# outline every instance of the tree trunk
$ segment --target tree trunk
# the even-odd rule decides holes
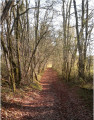
[[[20,60],[19,47],[19,6],[17,1],[17,14],[16,27],[16,49],[17,63],[16,71],[17,73],[17,79],[16,83],[17,87],[19,87],[21,80],[21,71],[20,64]]]
[[[74,6],[75,15],[76,23],[76,28],[77,40],[77,44],[79,55],[79,57],[78,66],[79,64],[78,69],[78,76],[82,78],[84,78],[84,69],[82,68],[84,68],[83,64],[83,60],[82,49],[81,42],[79,34],[78,23],[78,18],[76,5],[76,1],[74,0],[73,0]]]

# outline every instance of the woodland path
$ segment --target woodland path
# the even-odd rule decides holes
[[[14,117],[14,111],[10,119],[7,120],[93,120],[92,115],[92,113],[86,109],[82,102],[77,95],[74,89],[75,88],[71,89],[65,84],[60,81],[58,76],[56,72],[50,68],[44,72],[44,73],[41,80],[41,83],[43,87],[42,91],[38,92],[38,91],[34,93],[35,97],[33,95],[33,100],[32,97],[32,92],[29,92],[28,95],[27,99],[23,99],[20,105],[14,105],[14,109],[12,104],[11,107],[10,111],[15,109],[17,113],[16,112],[16,117]]]

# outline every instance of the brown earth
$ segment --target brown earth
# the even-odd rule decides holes
[[[93,120],[93,118],[92,111],[89,111],[85,106],[85,105],[81,99],[80,100],[76,92],[76,88],[72,88],[68,87],[69,86],[64,83],[61,83],[59,78],[56,72],[50,68],[44,72],[44,74],[41,80],[41,84],[43,87],[42,91],[33,91],[31,90],[25,94],[25,98],[15,98],[15,101],[12,100],[10,103],[4,102],[2,104],[2,120]]]

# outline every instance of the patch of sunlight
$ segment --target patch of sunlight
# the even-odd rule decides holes
[[[47,68],[52,68],[52,63],[48,63],[50,64],[47,64]]]
[[[30,86],[34,89],[40,90],[41,92],[42,88],[41,84],[37,81],[35,81],[35,82],[30,84]]]
[[[38,81],[40,81],[42,76],[41,75],[37,75]]]
[[[89,83],[86,84],[81,86],[83,88],[90,89],[94,89],[94,88],[93,84]]]

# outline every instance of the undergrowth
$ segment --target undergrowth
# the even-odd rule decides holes
[[[42,88],[41,84],[37,81],[35,81],[35,82],[30,84],[30,86],[34,89],[38,90],[42,90]]]
[[[82,88],[79,88],[79,90],[77,92],[80,98],[84,100],[86,107],[87,107],[91,110],[93,110],[93,90],[86,89]]]
[[[36,90],[41,91],[42,90],[42,86],[41,86],[40,82],[35,80],[34,82],[28,85],[23,84],[25,85],[21,85],[21,87],[20,88],[16,88],[15,94],[13,91],[8,85],[4,86],[1,87],[1,100],[2,102],[7,101],[7,102],[11,99],[15,99],[15,97],[19,97],[23,99],[25,97],[25,93],[30,92],[28,91]]]

